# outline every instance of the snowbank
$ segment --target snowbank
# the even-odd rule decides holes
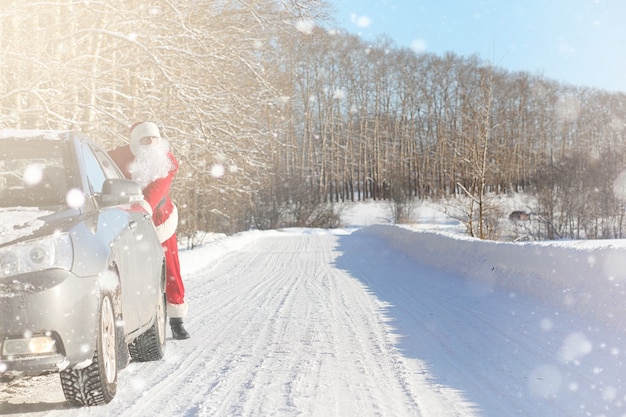
[[[601,320],[622,330],[626,327],[626,241],[621,240],[601,241],[583,241],[511,243],[484,241],[451,234],[415,231],[397,226],[383,225],[373,225],[359,231],[386,239],[394,249],[401,251],[424,265],[457,274],[468,279],[469,288],[479,293],[489,294],[495,286],[509,289],[512,297],[517,292],[523,292],[561,308]]]

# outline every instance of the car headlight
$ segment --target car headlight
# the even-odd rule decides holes
[[[66,234],[59,234],[23,242],[0,249],[0,278],[32,272],[57,268],[70,270],[73,262],[73,250],[70,237]]]

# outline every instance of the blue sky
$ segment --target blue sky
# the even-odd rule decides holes
[[[594,87],[626,93],[626,0],[328,0],[336,9],[335,17],[339,28],[358,34],[365,40],[374,40],[379,34],[388,34],[399,47],[407,47],[440,55],[448,51],[464,56],[475,55],[500,67],[513,71],[521,70],[573,85]]]

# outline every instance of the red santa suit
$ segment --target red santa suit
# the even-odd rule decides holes
[[[186,316],[188,308],[184,298],[185,290],[180,271],[176,232],[178,221],[178,211],[168,194],[174,177],[178,170],[178,162],[172,153],[168,151],[167,155],[171,164],[166,174],[162,177],[150,180],[143,188],[144,199],[152,209],[152,218],[164,251],[167,277],[166,289],[167,305],[167,313],[170,318],[181,318]],[[135,160],[135,154],[133,150],[139,143],[133,143],[133,136],[131,131],[131,144],[119,147],[109,152],[109,154],[119,167],[127,178],[134,179],[133,164]]]

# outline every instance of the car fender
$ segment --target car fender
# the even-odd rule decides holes
[[[97,275],[107,270],[111,262],[111,247],[114,242],[114,235],[109,229],[104,218],[97,213],[92,213],[82,221],[78,222],[70,229],[69,233],[72,241],[74,254],[74,264],[72,269],[75,275],[82,277]],[[79,261],[81,259],[89,259],[89,262]]]

